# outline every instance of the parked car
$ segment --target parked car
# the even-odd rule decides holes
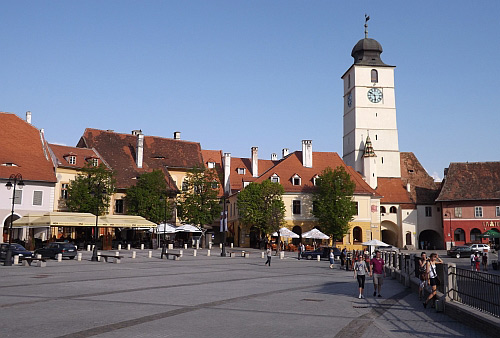
[[[447,255],[450,257],[460,258],[463,257],[470,257],[472,253],[476,251],[477,250],[472,250],[471,246],[464,245],[462,246],[455,246],[451,248],[447,251]]]
[[[40,254],[44,257],[51,258],[57,258],[57,254],[61,253],[63,258],[67,257],[70,259],[74,259],[77,254],[77,247],[71,243],[63,242],[51,242],[43,248],[35,250],[35,254]]]
[[[473,251],[478,251],[482,253],[483,253],[485,249],[488,253],[490,250],[490,246],[487,244],[471,244],[470,246]]]
[[[25,257],[32,257],[33,253],[24,248],[22,245],[15,243],[11,243],[12,256],[17,255]],[[4,261],[9,247],[9,243],[3,243],[1,244],[0,245],[0,260]]]
[[[321,259],[329,259],[330,249],[333,249],[334,256],[336,260],[340,258],[341,252],[338,248],[334,247],[320,247],[312,251],[305,251],[301,253],[301,257],[309,260],[314,259],[319,255],[320,255]]]

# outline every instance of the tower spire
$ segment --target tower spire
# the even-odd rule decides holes
[[[365,22],[364,26],[365,30],[364,29],[365,39],[368,38],[368,25],[367,23],[370,19],[369,14],[368,16],[365,12]]]
[[[373,148],[370,138],[368,134],[365,144],[364,154],[363,157],[376,157],[376,155]]]

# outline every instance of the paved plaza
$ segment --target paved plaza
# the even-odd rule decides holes
[[[394,280],[386,278],[381,299],[372,297],[373,287],[369,279],[364,299],[357,299],[357,285],[351,272],[328,268],[328,262],[298,260],[289,252],[283,261],[273,256],[271,267],[265,266],[259,251],[252,251],[249,257],[221,258],[219,248],[208,258],[205,250],[198,250],[198,257],[193,257],[193,250],[186,250],[180,261],[159,259],[160,251],[154,251],[153,258],[147,258],[147,251],[138,251],[137,259],[131,259],[131,252],[121,251],[125,257],[120,264],[90,262],[90,253],[84,252],[83,261],[67,260],[60,262],[49,260],[46,267],[0,267],[0,337],[238,337],[461,337],[483,337],[480,333],[432,309],[424,309],[416,295]]]

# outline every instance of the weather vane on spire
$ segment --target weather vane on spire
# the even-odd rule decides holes
[[[368,34],[368,25],[367,23],[370,19],[369,14],[368,16],[365,12],[365,22],[364,26],[365,30],[364,32],[365,34],[365,38],[367,38]]]

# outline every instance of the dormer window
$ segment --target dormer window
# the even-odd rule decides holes
[[[97,167],[99,165],[98,161],[99,160],[95,158],[93,159],[92,160],[92,166]]]
[[[2,166],[16,167],[18,166],[14,163],[9,162],[7,163],[3,163]]]
[[[300,186],[301,184],[301,177],[297,174],[295,174],[292,178],[292,184],[295,186]]]
[[[208,168],[212,169],[215,168],[215,162],[208,162]]]
[[[317,180],[319,177],[319,175],[317,175],[313,177],[313,182],[314,186],[317,186]]]
[[[241,175],[244,175],[246,173],[246,169],[244,168],[237,168],[237,173]]]
[[[76,164],[76,156],[72,155],[71,154],[68,158],[68,163],[74,165]]]
[[[243,182],[243,186],[244,188],[248,186],[251,182]]]
[[[279,183],[280,181],[280,179],[278,175],[277,174],[273,174],[270,178],[271,182],[275,183]]]

